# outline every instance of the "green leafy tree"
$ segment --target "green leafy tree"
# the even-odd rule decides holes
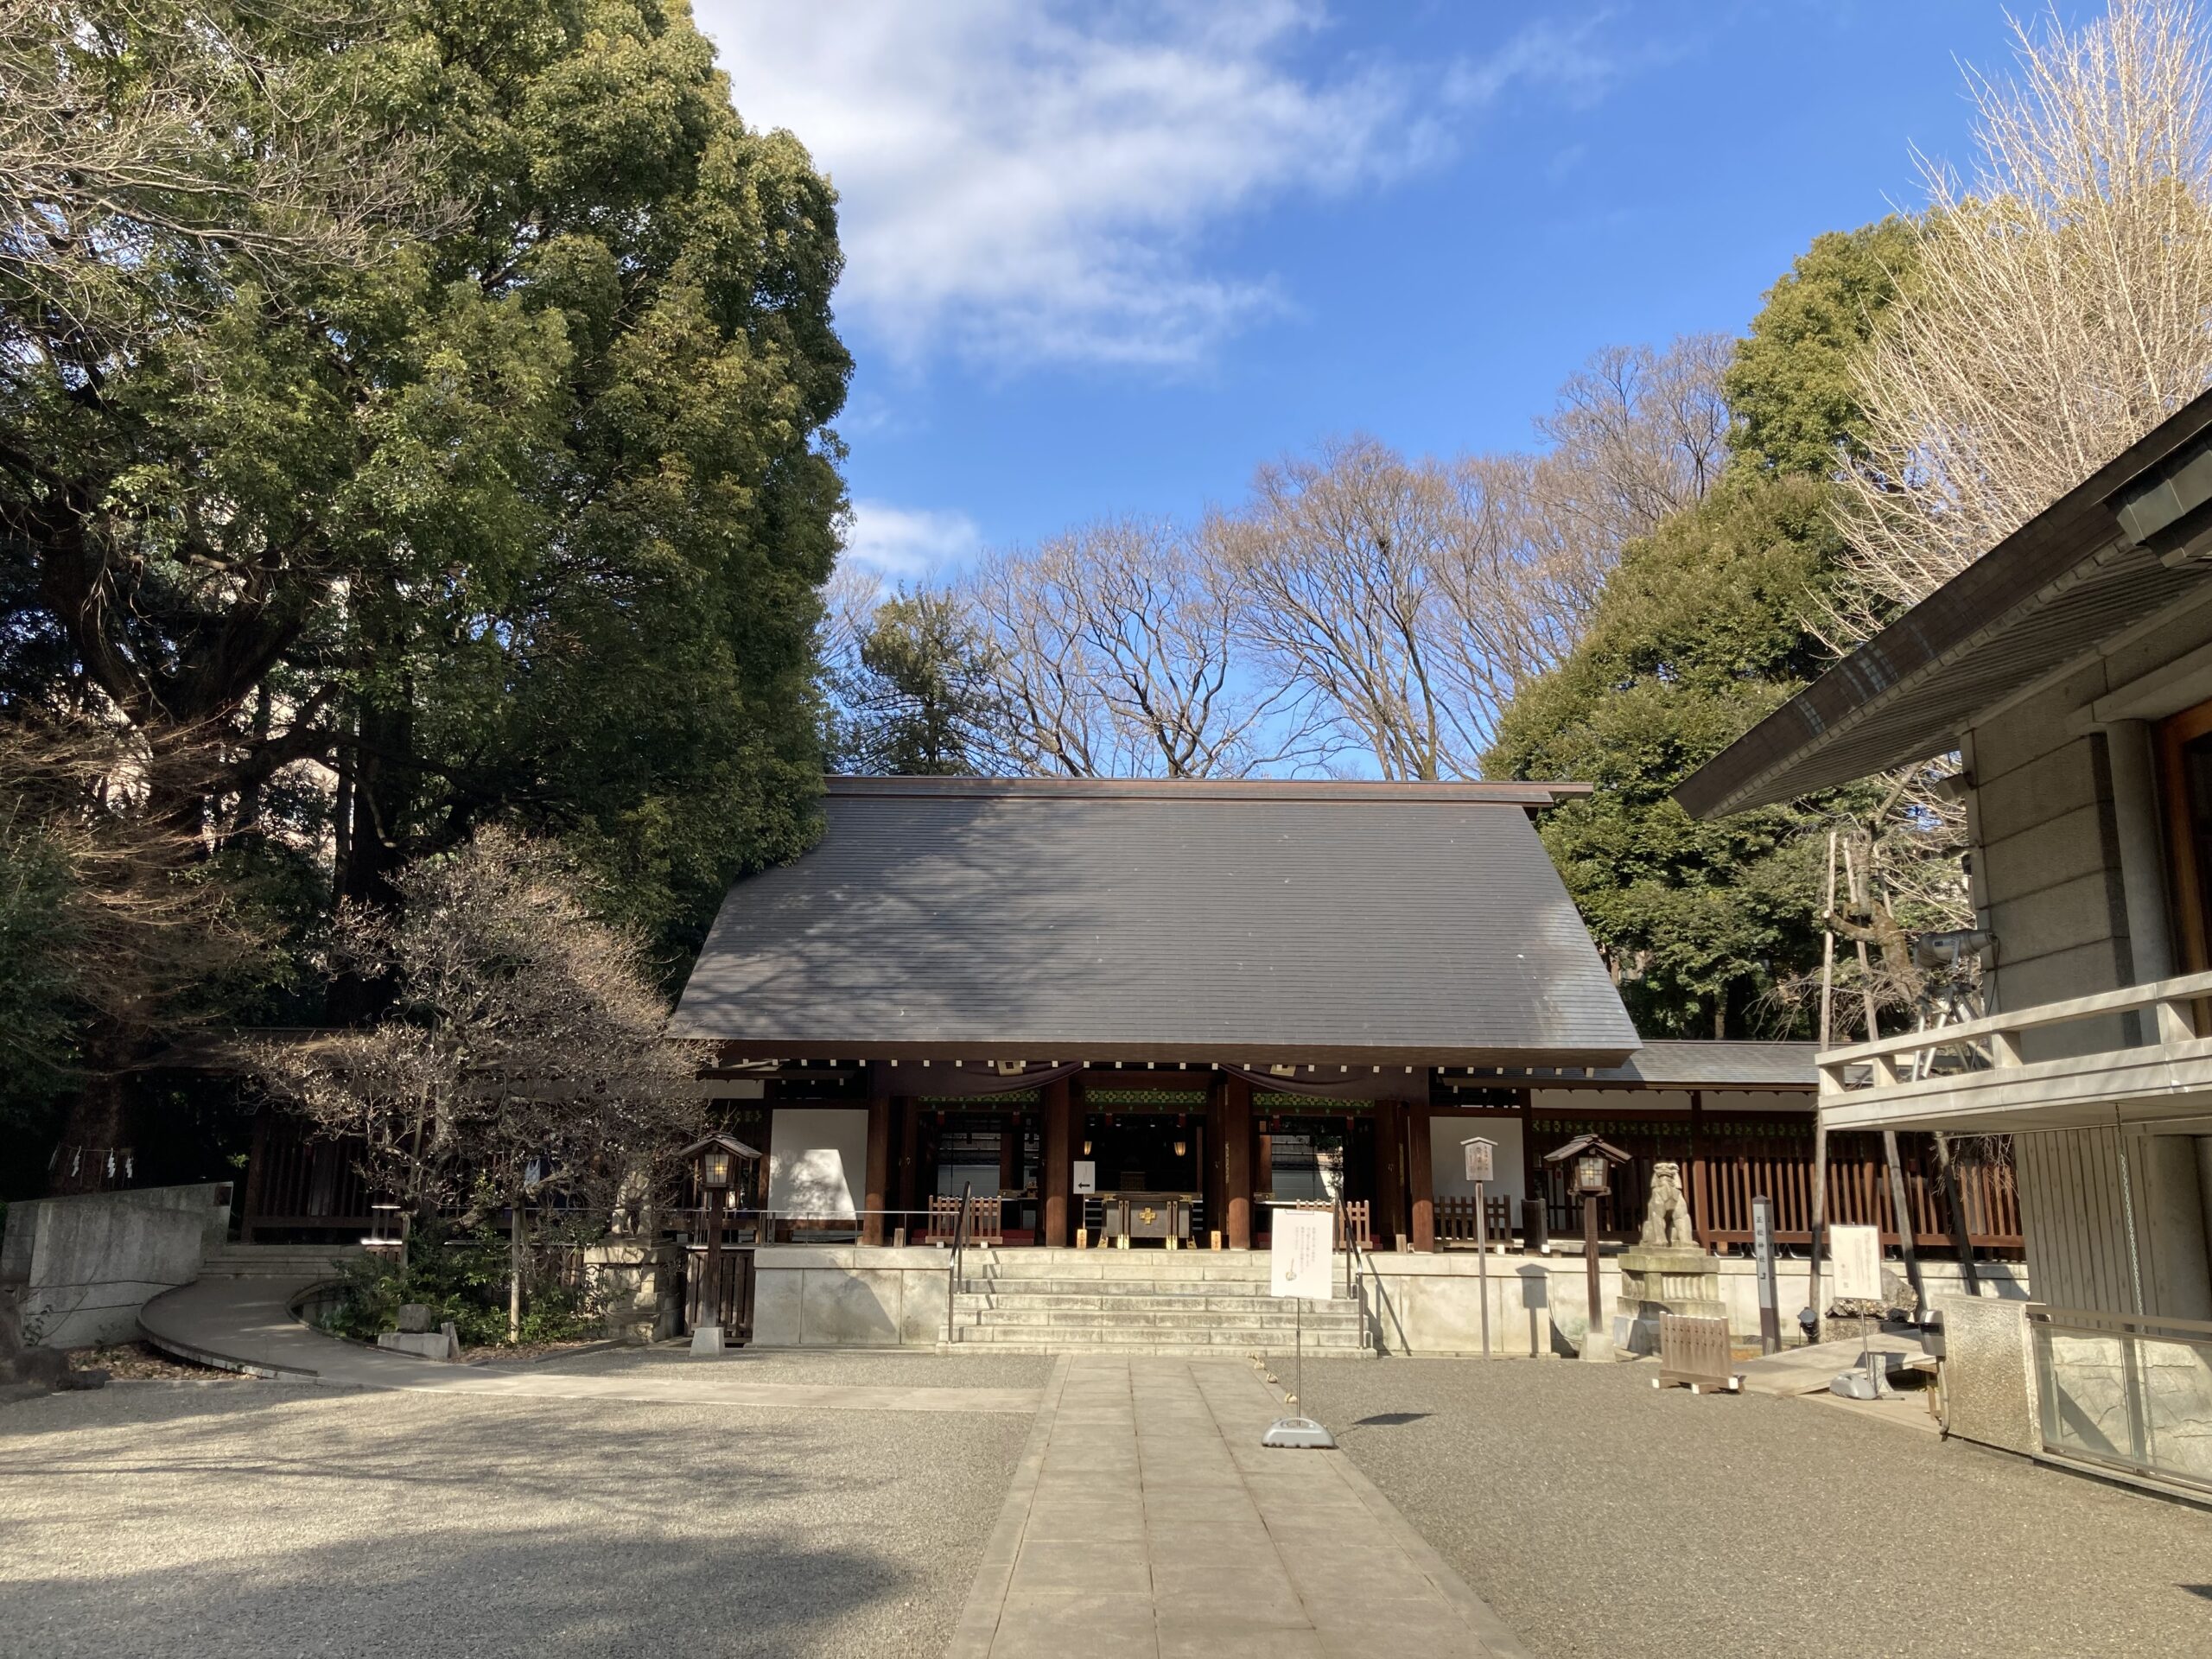
[[[208,0],[186,8],[76,4],[27,9],[0,61],[6,92],[61,75],[74,118],[44,131],[0,122],[0,139],[61,146],[60,164],[9,178],[0,256],[0,699],[121,722],[145,755],[207,741],[222,765],[193,787],[148,793],[141,810],[194,842],[260,841],[311,864],[334,843],[336,894],[388,903],[399,866],[499,818],[558,830],[607,877],[611,908],[675,956],[698,938],[730,876],[805,845],[820,766],[812,642],[844,499],[834,432],[850,366],[829,309],[839,264],[833,193],[793,137],[746,128],[686,9],[671,0],[423,0],[382,7]],[[242,141],[211,156],[200,123],[143,135],[158,168],[107,192],[75,190],[71,153],[162,98],[200,97]],[[123,1141],[119,1090],[88,1089],[70,1133],[89,1145]],[[99,276],[60,285],[37,234],[60,234]],[[402,156],[404,174],[360,189],[353,169],[299,161]],[[194,169],[221,175],[225,215],[197,213]],[[148,1046],[144,1029],[109,1033],[118,1073]]]
[[[1812,964],[1823,843],[1804,832],[1821,817],[1796,807],[1770,808],[1709,823],[1693,821],[1670,797],[1674,785],[1801,687],[1821,664],[1809,627],[1838,550],[1823,487],[1814,480],[1738,476],[1627,550],[1607,584],[1586,636],[1566,664],[1525,690],[1509,710],[1487,761],[1492,776],[1585,779],[1595,791],[1548,812],[1540,830],[1640,1027],[1648,1035],[1741,1035],[1789,1027],[1792,1017],[1775,994]]]
[[[1913,226],[1892,216],[1853,232],[1822,233],[1770,290],[1722,381],[1733,418],[1729,444],[1738,461],[1770,472],[1826,477],[1864,456],[1866,419],[1853,366],[1881,326],[1916,265],[1918,241]]]
[[[853,772],[893,775],[950,775],[987,773],[994,769],[1000,702],[989,644],[957,597],[945,592],[900,594],[884,601],[855,629],[847,663],[833,675],[832,749],[836,764]]]
[[[1541,830],[1640,1028],[1655,1037],[1804,1031],[1798,991],[1815,965],[1827,827],[1867,804],[1854,793],[1696,823],[1671,798],[1675,785],[1818,675],[1833,658],[1821,639],[1844,550],[1833,520],[1833,479],[1859,448],[1863,416],[1852,391],[1851,363],[1879,328],[1911,264],[1912,238],[1891,219],[1852,232],[1820,236],[1772,289],[1725,375],[1733,458],[1717,488],[1624,550],[1574,652],[1515,699],[1484,760],[1489,775],[1588,780],[1595,792],[1548,812]]]

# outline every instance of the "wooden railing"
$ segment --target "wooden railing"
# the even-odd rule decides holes
[[[969,1243],[996,1247],[1004,1244],[1003,1201],[995,1196],[967,1198],[969,1211],[965,1239]],[[950,1243],[958,1234],[962,1198],[931,1196],[923,1242],[932,1244]]]
[[[1435,1235],[1439,1243],[1478,1243],[1477,1200],[1471,1195],[1438,1197],[1434,1201]],[[1514,1239],[1513,1217],[1520,1201],[1511,1196],[1492,1196],[1485,1198],[1487,1239],[1491,1244],[1510,1244]]]
[[[1816,1054],[1823,1100],[1864,1091],[1941,1085],[1962,1072],[2003,1071],[2028,1066],[2023,1039],[2030,1033],[2091,1021],[2120,1020],[2120,1039],[2057,1062],[2075,1069],[2128,1058],[2150,1047],[2196,1043],[2199,1039],[2199,1008],[2212,998],[2212,972],[2188,975],[1880,1039]]]

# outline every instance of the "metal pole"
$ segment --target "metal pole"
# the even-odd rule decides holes
[[[1297,1396],[1295,1402],[1303,1411],[1302,1365],[1302,1304],[1303,1295],[1294,1298],[1294,1382]]]
[[[1817,1338],[1821,1314],[1821,1272],[1827,1203],[1827,1132],[1816,1096],[1815,1141],[1813,1189],[1810,1197],[1808,1305],[1815,1322],[1813,1336]],[[1835,901],[1837,833],[1832,830],[1828,837],[1825,906],[1822,918],[1824,933],[1818,1052],[1826,1052],[1832,1044],[1834,950],[1834,912]]]
[[[1478,1282],[1482,1349],[1485,1360],[1491,1357],[1489,1307],[1487,1266],[1488,1249],[1486,1218],[1486,1184],[1478,1180],[1476,1184],[1478,1255]]]
[[[1778,1352],[1781,1345],[1772,1219],[1772,1200],[1762,1194],[1751,1200],[1762,1352],[1770,1355]]]
[[[1585,1357],[1591,1355],[1601,1319],[1601,1281],[1598,1247],[1598,1223],[1597,1198],[1586,1194],[1583,1198],[1584,1238],[1586,1262],[1587,1313],[1585,1348]]]

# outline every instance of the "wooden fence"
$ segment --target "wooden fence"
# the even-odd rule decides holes
[[[357,1167],[365,1150],[359,1138],[312,1139],[308,1124],[290,1114],[265,1109],[256,1115],[241,1215],[241,1241],[251,1243],[273,1234],[340,1235],[337,1242],[356,1243],[368,1231],[372,1218],[369,1197]]]
[[[1434,1200],[1434,1226],[1438,1243],[1478,1243],[1475,1198],[1465,1195],[1440,1197]],[[1485,1198],[1487,1238],[1492,1244],[1510,1244],[1514,1242],[1514,1217],[1520,1200],[1511,1197],[1495,1196]]]
[[[1763,1194],[1773,1200],[1777,1243],[1801,1247],[1809,1244],[1815,1146],[1810,1127],[1734,1122],[1713,1115],[1695,1138],[1686,1123],[1607,1123],[1599,1131],[1632,1158],[1612,1173],[1612,1196],[1600,1203],[1601,1237],[1632,1243],[1647,1208],[1652,1167],[1662,1160],[1678,1162],[1700,1243],[1723,1249],[1751,1243],[1751,1198]],[[1831,1224],[1878,1226],[1885,1248],[1898,1243],[1880,1136],[1853,1133],[1828,1136],[1827,1220]],[[2024,1249],[2012,1166],[2006,1162],[1961,1166],[1961,1193],[1969,1242],[1976,1252],[2018,1257]],[[1952,1246],[1950,1224],[1929,1135],[1909,1134],[1899,1136],[1907,1202],[1916,1246],[1941,1251]],[[1580,1205],[1568,1190],[1566,1169],[1546,1170],[1547,1219],[1554,1238],[1572,1239],[1582,1230]],[[1546,1120],[1539,1124],[1538,1146],[1562,1141],[1586,1126]]]

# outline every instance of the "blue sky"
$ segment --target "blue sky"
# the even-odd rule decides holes
[[[1102,513],[1186,513],[1238,498],[1255,465],[1332,434],[1365,429],[1413,452],[1522,448],[1559,381],[1601,346],[1745,327],[1764,289],[1813,236],[1917,200],[1915,150],[1971,167],[1962,64],[2002,73],[2012,62],[2005,10],[1985,0],[1713,0],[1584,6],[1309,3],[1307,0],[1053,3],[1040,0],[696,0],[748,123],[795,131],[840,188],[847,266],[837,314],[859,366],[841,430],[850,446],[854,559],[899,580],[944,571],[989,544],[1030,541]]]

